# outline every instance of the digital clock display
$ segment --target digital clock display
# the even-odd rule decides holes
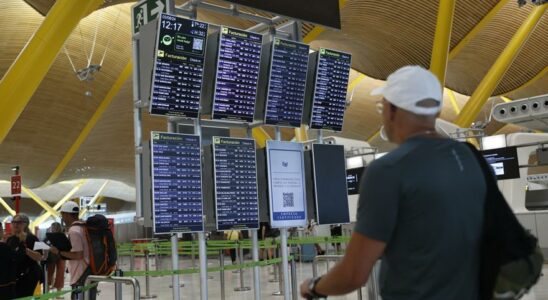
[[[150,109],[151,114],[197,118],[199,113],[202,85],[208,24],[201,22],[182,18],[166,14],[162,14],[159,22],[157,38]]]

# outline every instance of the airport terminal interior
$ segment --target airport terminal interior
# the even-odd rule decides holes
[[[106,217],[118,257],[111,273],[90,276],[83,289],[98,282],[99,299],[300,299],[298,288],[303,280],[324,274],[343,258],[356,223],[361,180],[369,164],[398,147],[386,139],[379,103],[383,95],[371,95],[373,90],[386,84],[387,76],[402,67],[415,64],[431,71],[443,86],[443,104],[434,128],[439,136],[473,144],[494,170],[499,189],[522,226],[534,235],[544,256],[543,275],[522,299],[548,300],[548,21],[548,0],[450,0],[426,1],[319,0],[1,0],[0,5],[0,228],[6,238],[14,232],[13,215],[22,214],[29,217],[28,229],[41,241],[41,271],[47,275],[49,246],[57,246],[52,224],[61,222],[61,209],[73,201],[82,221],[98,214]],[[36,299],[71,299],[70,273],[60,266],[60,278],[46,276],[33,292]],[[374,267],[367,283],[357,291],[333,299],[381,299],[380,259]]]

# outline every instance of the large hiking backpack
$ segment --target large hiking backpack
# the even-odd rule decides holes
[[[105,216],[98,214],[89,217],[83,226],[89,249],[89,266],[91,275],[110,275],[115,270],[117,258],[117,252],[115,242],[108,221]]]

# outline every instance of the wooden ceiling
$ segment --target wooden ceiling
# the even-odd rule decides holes
[[[46,182],[108,92],[131,57],[131,42],[129,8],[132,4],[114,0],[107,2],[108,6],[87,16],[74,31],[66,43],[66,49],[77,69],[86,66],[96,27],[98,31],[97,42],[92,62],[97,63],[107,48],[103,66],[91,83],[77,80],[65,51],[60,52],[52,67],[4,142],[0,146],[0,179],[10,177],[12,165],[20,165],[26,186],[35,187]],[[312,43],[313,47],[331,47],[353,53],[353,68],[368,76],[355,86],[351,105],[347,111],[343,132],[336,135],[365,141],[380,128],[380,118],[375,111],[374,104],[379,98],[368,95],[373,87],[379,86],[389,73],[406,64],[417,64],[428,67],[437,12],[437,7],[427,0],[393,2],[365,0],[349,0],[342,10],[343,30],[339,31],[326,30]],[[101,178],[118,180],[133,186],[134,174],[132,83],[131,77],[123,86],[82,145],[56,181],[83,178]],[[477,85],[531,9],[530,5],[519,9],[514,1],[510,1],[494,19],[449,64],[447,74],[447,86],[462,94],[456,94],[456,106],[462,108]],[[0,77],[4,74],[42,21],[45,14],[55,0],[0,0],[0,48]],[[511,92],[507,96],[514,99],[548,93],[548,74],[526,85],[548,65],[548,17],[544,16],[541,22],[497,89],[496,94]],[[452,48],[481,20],[497,1],[458,0],[451,43]],[[255,23],[224,15],[199,10],[199,20],[242,28],[250,27]],[[166,130],[166,120],[143,113],[143,139],[148,140],[150,130]],[[441,118],[451,121],[455,119],[456,113],[447,93]],[[292,139],[292,130],[283,130],[283,139]],[[374,140],[374,144],[387,150],[390,146]],[[352,70],[351,81],[361,76],[358,72]],[[305,23],[304,34],[314,27]],[[244,131],[234,130],[235,135],[244,136]],[[494,132],[501,125],[488,128]],[[85,91],[90,91],[92,95],[86,96]]]

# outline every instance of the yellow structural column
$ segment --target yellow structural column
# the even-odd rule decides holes
[[[451,37],[452,26],[456,0],[440,0],[439,4],[436,28],[433,45],[430,66],[430,71],[437,76],[443,88],[445,85],[445,77],[449,52]]]
[[[2,143],[50,68],[67,38],[82,18],[100,6],[105,1],[101,0],[57,0],[40,26],[0,81],[0,144]]]
[[[511,40],[473,93],[457,118],[455,124],[461,127],[466,128],[470,126],[474,121],[485,103],[491,95],[518,54],[543,15],[547,8],[548,4],[535,7],[531,13],[514,35]]]
[[[266,141],[268,140],[272,140],[272,139],[266,131],[261,127],[256,127],[252,129],[252,136],[256,141],[260,149],[266,147]]]

